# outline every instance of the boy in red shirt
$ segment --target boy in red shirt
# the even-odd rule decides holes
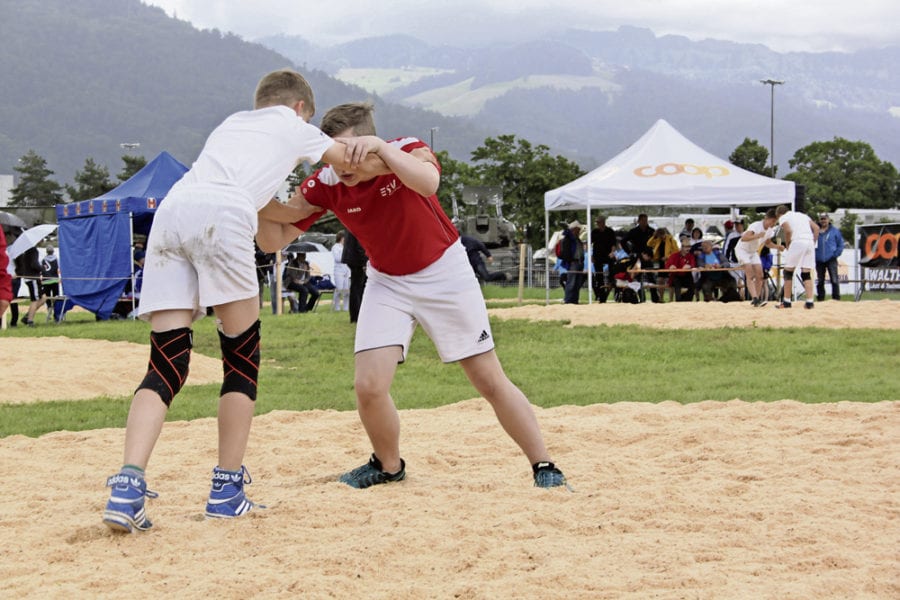
[[[435,195],[440,181],[440,166],[431,149],[417,138],[402,138],[388,142],[372,137],[366,140],[391,172],[373,177],[330,164],[305,180],[293,203],[311,216],[290,225],[260,219],[258,243],[267,252],[285,246],[330,209],[363,246],[369,256],[368,277],[357,326],[355,345],[355,383],[358,411],[374,450],[369,462],[340,476],[341,481],[357,489],[405,479],[405,464],[399,453],[400,418],[389,392],[398,364],[404,362],[416,324],[420,323],[435,344],[443,362],[459,362],[472,384],[491,404],[502,426],[528,457],[537,487],[565,486],[564,474],[550,461],[536,418],[526,397],[506,376],[496,355],[483,296],[454,226],[442,209]],[[374,136],[373,107],[367,103],[349,103],[332,108],[323,118],[322,131],[338,139],[353,136]]]

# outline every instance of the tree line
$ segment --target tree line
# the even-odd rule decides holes
[[[499,188],[503,198],[504,216],[519,227],[520,241],[537,246],[543,245],[544,213],[543,194],[586,174],[576,163],[561,156],[551,154],[548,146],[536,145],[510,134],[486,139],[471,155],[471,163],[452,159],[446,151],[436,152],[442,167],[442,179],[438,194],[442,206],[451,216],[453,203],[461,204],[466,186],[490,186]],[[880,160],[868,143],[835,137],[832,141],[815,142],[799,149],[789,161],[789,166],[795,170],[783,178],[806,187],[808,212],[825,211],[832,212],[837,209],[888,209],[900,207],[900,177],[896,168],[889,162]],[[19,182],[11,191],[10,207],[44,206],[99,197],[109,191],[141,169],[148,162],[142,156],[124,155],[122,169],[113,181],[107,168],[88,157],[81,171],[77,171],[72,184],[61,185],[54,180],[44,158],[31,150],[20,159],[15,169],[19,174]],[[731,164],[761,175],[773,177],[777,174],[767,163],[769,151],[756,140],[745,138],[729,157]],[[306,176],[306,170],[301,166],[289,180],[296,184]],[[854,221],[851,213],[850,221],[841,223],[841,229],[852,232]],[[576,213],[559,215],[562,219],[577,218]]]

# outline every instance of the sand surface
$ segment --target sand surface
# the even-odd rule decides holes
[[[14,404],[61,400],[91,399],[106,396],[129,396],[148,370],[149,346],[134,343],[76,339],[61,337],[35,338],[0,338],[0,384],[3,390],[0,394],[0,402]],[[194,385],[220,382],[222,377],[222,360],[193,353],[186,385]]]
[[[99,521],[107,495],[103,482],[120,466],[124,429],[50,433],[37,439],[15,435],[0,440],[0,598],[124,597],[247,598],[900,598],[900,398],[886,398],[884,402],[807,405],[787,400],[770,403],[619,404],[535,409],[554,459],[564,468],[574,491],[533,489],[527,462],[501,430],[486,402],[476,398],[438,409],[402,411],[403,451],[409,474],[406,482],[359,491],[335,482],[339,472],[363,462],[369,450],[356,413],[275,411],[255,419],[246,461],[254,479],[248,495],[270,507],[229,523],[202,519],[215,453],[216,425],[214,419],[167,423],[151,462],[147,482],[161,497],[148,502],[154,529],[138,535],[113,535]],[[694,304],[689,320],[678,305],[596,305],[509,308],[491,311],[500,318],[565,319],[576,325],[631,322],[664,327],[781,326],[790,319],[803,326],[900,328],[900,306],[895,302],[825,303],[811,311]],[[53,352],[56,368],[67,373],[65,398],[98,396],[94,365],[111,351],[105,342],[32,338],[0,340],[0,383],[8,391],[22,365],[34,364]],[[128,394],[145,368],[147,353],[142,345],[116,343],[118,356],[135,356],[102,365],[112,386],[99,393]],[[19,402],[51,399],[58,382],[31,388]],[[211,381],[219,377],[220,362],[209,358]]]

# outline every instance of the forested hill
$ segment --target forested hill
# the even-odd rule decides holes
[[[267,48],[215,30],[197,31],[191,24],[168,17],[162,9],[144,5],[138,0],[43,0],[39,2],[0,0],[0,173],[12,174],[17,160],[31,149],[46,159],[58,183],[69,183],[88,157],[107,167],[113,177],[121,170],[122,143],[140,142],[140,151],[148,160],[164,149],[189,165],[199,152],[209,131],[231,112],[251,107],[254,88],[262,73],[292,65],[290,60]],[[427,111],[386,104],[376,99],[379,133],[385,136],[411,134],[426,138],[432,126],[454,134],[442,138],[443,147],[463,157],[489,134],[464,119],[449,118]],[[305,71],[315,93],[319,116],[336,103],[369,98],[370,93],[336,80],[319,71]]]

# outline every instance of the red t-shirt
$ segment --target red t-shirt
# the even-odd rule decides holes
[[[357,238],[365,250],[373,267],[389,275],[405,275],[417,272],[435,262],[460,236],[440,205],[436,195],[426,197],[408,188],[393,174],[383,175],[351,187],[340,182],[332,167],[328,166],[317,171],[303,182],[301,190],[309,203],[332,211],[346,228]],[[388,142],[407,152],[428,146],[416,138],[402,138]],[[324,210],[294,224],[298,229],[305,231],[324,214]]]

